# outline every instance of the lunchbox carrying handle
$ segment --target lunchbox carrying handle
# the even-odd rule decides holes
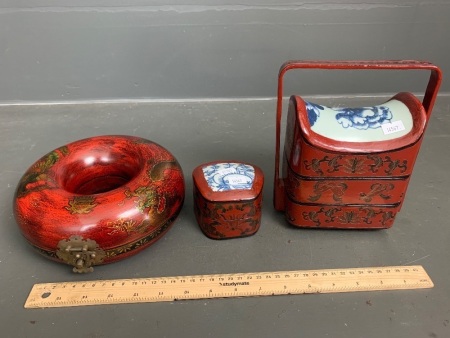
[[[427,87],[424,94],[422,104],[427,115],[427,124],[430,117],[437,95],[442,79],[442,73],[439,67],[433,64],[428,62],[409,60],[399,60],[379,61],[375,60],[367,61],[313,61],[291,60],[284,63],[279,70],[278,83],[276,121],[276,140],[275,163],[274,188],[274,206],[276,210],[282,211],[284,208],[284,184],[283,180],[279,178],[280,164],[280,133],[283,101],[283,77],[289,70],[296,69],[314,69],[337,70],[382,70],[429,70],[431,72]]]

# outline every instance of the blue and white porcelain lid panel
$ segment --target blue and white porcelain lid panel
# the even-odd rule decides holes
[[[255,177],[255,170],[253,166],[247,164],[223,162],[224,163],[216,163],[202,167],[204,177],[210,189],[215,192],[237,190],[248,190],[252,189],[253,184]]]
[[[392,140],[403,136],[409,133],[413,127],[413,119],[410,111],[404,103],[398,100],[393,99],[381,105],[369,107],[355,108],[350,108],[328,107],[305,101],[306,108],[311,130],[318,134],[338,141],[357,142],[368,142]]]

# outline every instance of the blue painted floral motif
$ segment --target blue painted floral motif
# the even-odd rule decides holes
[[[325,109],[324,108],[324,107],[320,105],[313,103],[312,103],[305,101],[308,118],[311,128],[320,116],[320,111]]]
[[[254,167],[246,164],[238,163],[218,163],[209,165],[202,168],[205,179],[207,182],[209,187],[214,191],[226,191],[242,189],[243,190],[248,190],[252,188],[255,175]]]
[[[311,127],[315,124],[320,116],[320,111],[326,108],[336,112],[335,118],[338,123],[342,125],[343,128],[353,128],[361,130],[373,129],[380,128],[383,123],[390,123],[393,117],[392,113],[389,107],[385,106],[380,106],[357,108],[330,108],[309,102],[305,102],[309,122]]]
[[[335,116],[337,121],[345,128],[352,127],[361,130],[380,128],[383,123],[388,123],[392,118],[392,114],[389,108],[384,106],[376,106],[378,107],[356,108],[346,108],[340,109],[338,114]]]

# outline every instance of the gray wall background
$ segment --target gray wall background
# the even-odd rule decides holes
[[[445,74],[450,72],[448,35],[450,31],[450,1],[426,0],[371,0],[363,2],[348,0],[310,0],[306,2],[266,0],[244,0],[238,1],[216,0],[77,0],[37,0],[33,1],[1,0],[0,5],[0,103],[23,102],[77,101],[128,99],[189,99],[244,97],[274,97],[276,92],[276,78],[279,67],[286,59],[423,59],[439,64]],[[307,72],[292,75],[293,91],[308,94],[341,94],[385,92],[405,90],[422,91],[426,77],[420,75],[360,73],[348,76]],[[444,81],[441,92],[450,92],[450,85]]]

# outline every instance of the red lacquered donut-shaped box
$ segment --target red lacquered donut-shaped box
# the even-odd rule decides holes
[[[88,272],[93,270],[93,266],[113,262],[133,255],[152,244],[164,235],[177,216],[183,204],[185,189],[182,170],[174,156],[160,145],[142,138],[130,136],[98,136],[73,142],[54,150],[41,158],[28,169],[19,181],[14,200],[14,211],[16,220],[23,234],[30,244],[47,257],[72,265],[75,272]]]

